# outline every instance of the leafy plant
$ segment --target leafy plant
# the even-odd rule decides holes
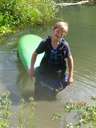
[[[26,127],[30,128],[34,128],[35,127],[34,124],[34,114],[36,103],[35,103],[33,98],[31,98],[30,96],[29,101],[27,104],[24,100],[25,99],[21,99],[21,102],[18,110],[17,113],[12,112],[12,103],[10,99],[10,93],[8,92],[1,94],[0,99],[0,128],[10,128],[11,126],[12,118],[14,117],[16,118],[16,122],[15,123],[17,124],[13,124],[15,125],[11,127],[13,127],[16,126],[14,127],[21,128],[28,128]]]
[[[1,0],[0,3],[0,33],[4,34],[8,32],[13,32],[12,31],[13,29],[11,28],[17,28],[17,25],[20,29],[20,25],[22,27],[26,26],[35,25],[47,24],[55,19],[55,16],[57,8],[55,2],[52,0],[7,0],[9,1],[5,0]],[[6,30],[6,31],[4,30],[5,28]],[[11,31],[9,31],[10,28]],[[3,27],[4,29],[1,28]],[[8,31],[7,30],[8,28]]]
[[[12,101],[8,100],[9,94],[9,92],[5,93],[0,96],[0,128],[9,128],[10,123],[9,118],[11,115],[10,107],[11,103],[11,102]]]
[[[28,104],[23,100],[25,99],[21,99],[21,101],[18,114],[18,128],[28,128],[26,127],[31,128],[35,127],[34,126],[34,113],[36,104],[31,96],[29,99],[29,103]]]
[[[70,123],[66,125],[66,128],[80,128],[82,124],[85,128],[86,124],[88,126],[90,123],[91,125],[91,127],[94,128],[96,127],[96,102],[95,104],[96,100],[96,97],[91,97],[92,100],[94,100],[94,105],[89,105],[85,102],[81,101],[82,102],[76,102],[66,103],[64,106],[64,112],[63,114],[61,114],[57,113],[53,114],[52,119],[59,119],[63,117],[61,116],[65,114],[64,113],[66,112],[68,113],[73,112],[77,112],[79,117],[79,119],[77,123],[75,124]]]

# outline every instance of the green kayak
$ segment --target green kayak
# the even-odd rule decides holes
[[[32,34],[27,34],[29,35],[25,35],[20,38],[18,45],[18,54],[20,58],[20,59],[24,66],[27,71],[28,71],[29,67],[30,69],[31,63],[32,54],[42,40],[42,38],[36,35]],[[39,66],[42,58],[43,56],[43,54],[39,54],[41,55],[38,55],[37,60],[36,58],[35,68]]]

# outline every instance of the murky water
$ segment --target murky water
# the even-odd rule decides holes
[[[47,97],[37,101],[36,116],[36,127],[39,128],[63,128],[64,123],[61,123],[64,121],[52,121],[50,117],[53,111],[54,112],[62,112],[63,110],[63,104],[68,101],[86,101],[90,103],[91,101],[90,97],[92,96],[96,96],[96,67],[95,69],[96,63],[96,16],[95,11],[96,13],[96,8],[94,7],[82,7],[78,6],[76,7],[67,7],[61,10],[57,17],[60,19],[64,19],[64,20],[69,22],[70,28],[69,34],[67,40],[69,41],[74,58],[75,65],[74,76],[75,81],[73,86],[68,87],[59,93],[58,94],[55,99],[50,98],[52,99],[50,101],[48,97]],[[0,46],[0,93],[5,91],[8,90],[11,92],[11,97],[13,101],[13,105],[15,108],[19,105],[19,101],[21,97],[25,98],[26,99],[34,94],[34,87],[32,83],[32,81],[24,70],[24,69],[17,57],[16,48],[16,40],[17,42],[19,36],[24,32],[20,33],[16,34],[18,35],[12,35],[5,38],[3,42]],[[27,33],[35,33],[44,37],[48,34],[50,34],[50,32],[51,26],[50,28],[44,27],[46,28],[41,28],[37,29],[38,31],[32,29],[26,32]]]

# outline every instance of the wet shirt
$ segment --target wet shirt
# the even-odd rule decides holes
[[[61,39],[59,44],[57,48],[53,48],[51,44],[51,37],[46,38],[48,39],[42,41],[39,45],[35,51],[38,55],[39,54],[43,52],[45,52],[44,57],[43,57],[40,65],[41,69],[45,71],[45,72],[49,72],[54,73],[60,71],[62,71],[64,73],[66,70],[66,63],[65,59],[69,57],[71,54],[71,52],[68,44],[63,37],[62,39]]]

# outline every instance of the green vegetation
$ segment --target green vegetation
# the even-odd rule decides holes
[[[8,95],[10,94],[5,94],[7,95],[3,94],[1,97],[0,95],[0,128],[8,128],[10,124],[9,123],[9,118],[11,114],[10,107],[11,103],[9,99],[8,101]]]
[[[52,0],[7,0],[9,1],[5,0],[0,0],[0,35],[1,33],[5,34],[6,32],[8,33],[13,31],[13,29],[12,28],[24,26],[31,25],[35,25],[33,24],[38,25],[45,24],[49,23],[54,20],[56,12],[56,5],[54,1]]]
[[[14,109],[12,112],[12,103],[9,97],[10,96],[9,93],[10,92],[3,94],[0,96],[0,128],[8,128],[12,127],[15,128],[13,127],[20,128],[33,128],[35,127],[34,122],[34,117],[35,105],[36,105],[33,99],[34,98],[30,98],[28,103],[26,103],[22,98],[19,108],[20,109],[16,111],[18,112],[14,112]],[[15,119],[15,123],[14,121]]]
[[[94,128],[96,128],[96,97],[91,97],[92,100],[94,100],[94,104],[92,105],[88,105],[88,104],[84,102],[80,102],[66,103],[64,107],[64,113],[62,114],[58,113],[54,113],[52,116],[52,120],[63,118],[61,117],[64,116],[65,112],[66,113],[74,112],[78,114],[79,120],[74,124],[71,123],[67,124],[66,124],[65,128],[81,128],[81,126],[85,128],[86,128],[86,125],[87,127],[88,128],[89,128],[88,126],[90,126],[90,128]]]
[[[56,14],[58,9],[57,8],[56,3],[63,2],[63,3],[66,2],[77,2],[81,0],[0,0],[0,35],[2,35],[6,33],[15,32],[16,28],[24,28],[25,26],[38,25],[45,25],[55,20],[56,18]],[[90,2],[95,4],[96,3],[95,0],[90,0]]]

